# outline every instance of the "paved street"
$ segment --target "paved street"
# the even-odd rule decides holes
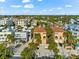
[[[12,59],[22,59],[19,57],[12,57],[14,58],[9,58]]]
[[[12,58],[9,59],[15,59],[13,58],[19,59],[21,56],[20,55],[23,50],[27,47],[28,47],[28,43],[29,43],[33,40],[31,40],[29,41],[24,44],[23,44],[17,49]]]
[[[61,55],[65,57],[65,58],[68,57],[69,53],[65,51],[64,46],[60,47],[58,44],[59,54]]]

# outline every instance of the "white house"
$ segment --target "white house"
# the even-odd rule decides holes
[[[11,34],[11,32],[0,32],[0,42],[2,42],[6,41],[7,37],[7,35]]]

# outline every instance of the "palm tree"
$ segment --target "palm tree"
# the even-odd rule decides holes
[[[35,53],[34,50],[33,50],[29,48],[25,48],[23,52],[21,53],[22,59],[33,59],[35,57]]]
[[[42,41],[41,42],[41,38],[40,34],[35,34],[36,43],[39,45]]]
[[[31,42],[30,44],[29,42],[29,48],[35,50],[37,49],[37,45],[35,43]]]
[[[46,27],[47,34],[48,44],[49,44],[48,48],[50,51],[51,53],[53,51],[56,55],[59,51],[57,48],[57,44],[54,39],[54,35],[52,29],[50,27]]]

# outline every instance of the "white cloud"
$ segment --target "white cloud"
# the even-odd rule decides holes
[[[53,11],[53,9],[49,9],[49,11]]]
[[[4,15],[7,14],[7,11],[2,9],[0,9],[0,15]]]
[[[43,12],[47,12],[47,10],[42,10]]]
[[[11,7],[15,8],[19,8],[23,6],[19,5],[11,5]]]
[[[42,12],[50,12],[54,10],[52,9],[46,9],[42,10]]]
[[[5,2],[5,0],[0,0],[0,2]]]
[[[28,4],[24,5],[24,8],[34,8],[34,5],[32,4]]]
[[[22,0],[23,3],[26,3],[32,1],[30,0]]]
[[[40,2],[44,0],[38,0]]]
[[[59,10],[60,10],[63,8],[61,7],[56,8]]]
[[[65,7],[72,7],[72,5],[65,5]]]
[[[0,7],[0,9],[3,9],[5,7]]]
[[[22,10],[23,14],[24,13],[30,12],[30,10]]]

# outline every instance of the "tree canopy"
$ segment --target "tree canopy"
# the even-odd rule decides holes
[[[14,40],[15,40],[13,35],[12,34],[8,34],[7,37],[7,41],[10,43],[14,42]]]
[[[0,59],[8,59],[13,56],[13,52],[8,48],[7,48],[2,44],[0,44]]]
[[[41,41],[41,36],[38,32],[38,34],[35,33],[35,38],[37,43],[39,44],[43,41]]]
[[[23,52],[21,53],[22,59],[33,59],[35,57],[35,53],[34,50],[33,50],[29,48],[25,48]]]

